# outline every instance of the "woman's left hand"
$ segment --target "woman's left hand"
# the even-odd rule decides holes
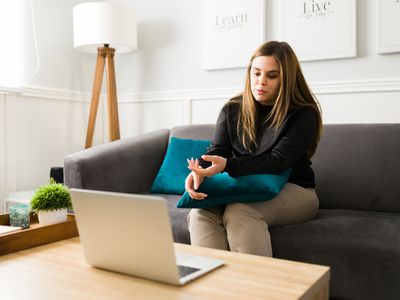
[[[190,170],[199,175],[204,176],[210,177],[214,175],[222,172],[225,168],[227,160],[223,157],[215,155],[203,155],[202,158],[204,160],[212,163],[213,164],[209,167],[205,169],[204,169],[199,166],[194,165],[196,164],[189,164],[188,167]]]

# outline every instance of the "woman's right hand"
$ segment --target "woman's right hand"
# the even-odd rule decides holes
[[[208,195],[204,193],[200,193],[196,191],[204,180],[204,176],[198,175],[194,172],[190,172],[185,181],[185,188],[188,193],[192,199],[197,200],[201,200],[205,199]],[[197,158],[195,161],[192,159],[187,161],[189,165],[193,164],[199,167],[199,164]]]

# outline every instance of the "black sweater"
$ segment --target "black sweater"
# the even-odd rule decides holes
[[[267,117],[272,107],[256,103],[257,113],[257,147],[251,152],[244,148],[237,133],[238,111],[241,104],[230,101],[222,108],[218,119],[215,130],[212,144],[205,154],[210,155],[216,155],[221,156],[227,159],[225,170],[230,176],[241,176],[250,174],[265,173],[276,174],[281,172],[288,168],[292,168],[292,172],[290,177],[289,182],[308,188],[315,188],[314,172],[311,167],[311,162],[307,154],[310,147],[316,135],[318,123],[316,114],[313,109],[306,107],[296,107],[290,109],[282,125],[276,129],[270,128],[270,121],[266,122]],[[210,163],[200,159],[200,165],[204,168],[208,167]]]

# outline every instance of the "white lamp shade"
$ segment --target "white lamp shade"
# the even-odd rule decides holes
[[[73,19],[74,47],[85,52],[97,53],[98,47],[103,47],[106,43],[111,47],[116,49],[116,53],[127,53],[137,50],[137,25],[134,10],[130,6],[117,3],[95,2],[89,2],[76,5],[73,9]]]

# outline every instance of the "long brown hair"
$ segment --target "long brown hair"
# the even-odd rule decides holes
[[[254,53],[251,58],[246,71],[246,77],[245,86],[240,105],[239,116],[239,120],[237,128],[238,135],[241,139],[243,146],[250,151],[256,146],[256,101],[251,90],[250,75],[253,59],[259,56],[271,56],[275,58],[280,67],[280,84],[278,96],[267,119],[271,121],[271,127],[278,128],[283,122],[290,108],[294,107],[305,106],[312,108],[317,115],[318,127],[316,136],[308,152],[308,158],[314,154],[322,132],[322,120],[320,107],[318,102],[312,93],[303,75],[300,65],[296,56],[290,45],[285,42],[270,41],[261,45]]]

